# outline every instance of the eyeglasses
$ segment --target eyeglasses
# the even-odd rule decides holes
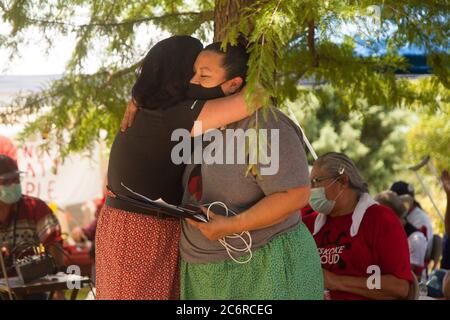
[[[311,187],[316,187],[319,183],[330,179],[334,179],[339,177],[341,175],[332,175],[334,176],[322,177],[317,177],[311,180]]]
[[[344,174],[345,169],[343,166],[338,172],[338,173],[332,176],[321,177],[317,177],[311,180],[311,187],[316,187],[318,183],[319,183],[326,180],[332,179],[336,179],[340,177]]]

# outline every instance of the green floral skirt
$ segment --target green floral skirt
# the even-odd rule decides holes
[[[238,264],[230,260],[221,262],[194,264],[181,261],[181,299],[186,300],[197,299],[201,300],[214,299],[220,300],[239,299],[261,299],[268,300],[281,299],[322,300],[324,295],[323,276],[319,256],[314,239],[304,224],[300,223],[298,227],[287,233],[276,237],[262,247],[253,252],[253,257],[251,261],[245,264]]]

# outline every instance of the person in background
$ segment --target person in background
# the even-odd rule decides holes
[[[403,299],[407,298],[413,277],[410,264],[407,238],[399,220],[390,208],[377,204],[368,193],[368,187],[352,160],[342,153],[330,152],[319,157],[314,163],[310,177],[312,189],[309,204],[318,214],[312,214],[304,218],[304,222],[308,227],[313,235],[318,248],[324,275],[325,288],[329,290],[331,299],[344,300],[383,299]],[[379,272],[379,287],[368,288],[369,277],[373,276],[375,272]]]
[[[406,221],[406,215],[407,213],[413,205],[414,199],[408,195],[398,196],[394,191],[384,191],[373,198],[382,205],[386,206],[392,209],[399,219],[405,231],[408,241],[410,256],[410,261],[412,270],[420,283],[421,276],[425,266],[425,256],[427,248],[427,241],[424,234],[410,223]]]
[[[449,238],[450,232],[450,175],[448,171],[444,170],[441,175],[441,179],[444,190],[446,194],[447,202],[445,216],[445,231],[441,264],[441,269],[450,269],[450,236]],[[449,285],[449,292],[450,290],[450,283]],[[449,294],[450,296],[450,291]]]
[[[95,284],[95,238],[97,226],[98,217],[106,199],[106,193],[105,191],[103,198],[95,200],[96,208],[95,217],[87,227],[83,228],[78,226],[78,227],[73,228],[71,236],[75,242],[80,243],[84,242],[88,240],[92,242],[92,245],[90,249],[90,256],[92,264],[91,277],[92,282]]]
[[[431,243],[433,236],[433,231],[430,219],[425,211],[421,208],[420,204],[416,201],[415,197],[415,193],[413,185],[402,181],[398,181],[393,183],[390,190],[396,193],[400,196],[407,194],[413,198],[414,202],[413,206],[406,216],[406,220],[418,229],[424,233],[426,237],[428,242]]]
[[[87,240],[92,241],[96,240],[95,239],[95,233],[96,229],[99,210],[100,207],[100,211],[103,204],[97,204],[97,207],[94,220],[86,227],[84,228],[80,227],[76,227],[72,229],[72,233],[71,235],[74,241],[78,243],[81,243]]]
[[[2,154],[8,156],[17,162],[17,148],[13,143],[8,137],[2,136],[0,134],[0,154]]]
[[[46,250],[54,259],[58,269],[64,268],[64,262],[61,244],[61,231],[59,223],[57,219],[45,202],[37,198],[23,195],[20,182],[20,173],[16,161],[9,157],[4,155],[0,155],[0,246],[8,253],[11,258],[15,257],[20,258],[21,252],[26,252],[33,247],[43,244]],[[55,298],[62,298],[61,293],[57,293]]]

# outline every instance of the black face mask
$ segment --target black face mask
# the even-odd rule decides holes
[[[193,99],[197,99],[206,100],[225,97],[225,94],[220,86],[224,83],[229,80],[227,80],[214,87],[208,88],[201,86],[201,85],[189,83],[187,94],[187,97]]]

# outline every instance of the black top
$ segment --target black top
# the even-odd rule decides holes
[[[412,233],[419,231],[420,233],[420,230],[408,222],[407,222],[404,227],[405,232],[408,238]]]
[[[172,132],[176,129],[183,128],[190,132],[206,101],[189,99],[181,102],[174,106],[164,109],[140,109],[135,118],[133,125],[124,132],[119,131],[112,145],[108,168],[108,186],[115,193],[132,196],[132,194],[121,186],[122,181],[129,188],[146,196],[153,200],[160,198],[171,204],[180,204],[183,195],[182,182],[182,176],[185,168],[184,164],[175,165],[171,158],[171,150],[180,141],[171,141]]]

